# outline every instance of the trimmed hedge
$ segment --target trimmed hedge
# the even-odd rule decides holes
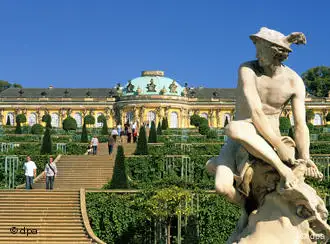
[[[146,205],[149,201],[159,190],[151,191],[133,194],[126,194],[122,195],[111,193],[86,193],[87,210],[91,226],[96,235],[101,239],[107,243],[165,243],[166,238],[165,234],[158,231],[159,227],[164,229],[165,225],[158,220],[148,218],[148,209]],[[234,229],[240,214],[239,208],[230,203],[220,196],[201,192],[192,192],[193,200],[194,204],[188,206],[194,214],[187,218],[187,229],[182,225],[182,243],[199,243],[203,244],[216,243],[225,243],[231,233]],[[177,238],[177,218],[174,218],[172,222],[173,229],[172,234],[172,242]]]

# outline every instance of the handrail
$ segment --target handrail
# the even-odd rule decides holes
[[[41,179],[44,175],[44,170],[34,179],[34,183]],[[55,159],[53,162],[56,163],[59,161],[62,156],[62,154],[59,154]],[[16,189],[25,188],[25,183],[22,184],[17,186],[16,185]]]
[[[85,194],[86,190],[83,188],[81,188],[80,191],[80,205],[83,222],[85,228],[89,236],[92,240],[93,241],[99,244],[106,244],[106,243],[99,239],[94,233],[90,225],[87,212],[86,205],[86,199]]]

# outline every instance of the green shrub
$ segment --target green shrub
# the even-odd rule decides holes
[[[52,143],[51,139],[50,128],[46,127],[46,128],[43,139],[40,152],[42,154],[51,154],[52,152]]]
[[[76,130],[77,128],[77,123],[75,119],[70,116],[69,116],[63,120],[63,129],[66,131],[72,130]]]
[[[199,125],[199,133],[202,135],[207,135],[209,133],[210,129],[207,123],[203,122]]]
[[[137,143],[137,149],[136,147],[135,155],[147,155],[148,153],[148,146],[146,136],[146,134],[144,126],[143,125],[140,129],[138,138]]]
[[[314,112],[312,111],[314,110],[309,109],[307,110],[306,111],[306,122],[309,123],[315,116]]]
[[[31,128],[31,133],[34,134],[38,134],[38,135],[43,133],[43,126],[39,124],[34,124]]]
[[[200,121],[201,117],[199,115],[195,114],[191,116],[190,119],[190,125],[194,125],[192,126],[198,127],[200,125]]]
[[[330,133],[321,133],[320,135],[319,133],[318,140],[321,141],[330,141]]]
[[[117,151],[115,162],[114,170],[113,175],[111,180],[108,184],[103,187],[106,189],[127,189],[128,187],[128,183],[125,165],[125,159],[123,146],[119,145]]]
[[[16,117],[16,123],[24,123],[28,120],[26,120],[26,116],[23,114],[18,114]]]
[[[84,119],[84,123],[87,124],[91,125],[94,124],[95,124],[95,118],[91,115],[86,115]]]
[[[217,131],[213,129],[210,129],[207,134],[207,138],[210,139],[216,139],[218,136]]]
[[[311,123],[307,123],[307,127],[308,127],[310,133],[312,133],[314,130],[314,125]]]
[[[280,131],[288,131],[291,127],[291,123],[289,118],[285,117],[280,117],[279,119],[280,127]]]
[[[106,135],[110,134],[108,132],[107,120],[106,118],[103,114],[101,115],[97,118],[97,122],[100,123],[102,123],[102,127],[101,132],[102,135]]]
[[[329,144],[328,142],[324,142],[322,143],[311,143],[310,146],[310,153],[313,154],[330,154],[330,149]]]
[[[51,123],[51,116],[48,114],[46,114],[42,116],[42,122],[45,122],[46,124],[46,128],[52,128]]]
[[[148,141],[150,143],[157,143],[157,134],[155,124],[154,120],[153,122],[152,120],[151,125]]]
[[[15,134],[22,134],[22,130],[20,122],[16,122]]]
[[[157,135],[162,135],[162,129],[160,121],[159,122],[157,128]]]
[[[81,137],[81,142],[83,143],[87,143],[88,141],[88,135],[86,127],[86,123],[83,124],[83,125]]]
[[[329,122],[330,120],[330,112],[329,112],[326,117],[326,121]]]
[[[167,130],[168,128],[168,121],[166,117],[164,117],[162,121],[162,130]]]

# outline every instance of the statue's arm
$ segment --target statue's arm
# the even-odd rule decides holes
[[[309,153],[310,142],[309,131],[305,121],[306,112],[305,109],[305,87],[303,82],[301,78],[297,75],[296,76],[296,90],[291,100],[292,108],[294,118],[295,136],[294,134],[296,146],[298,151],[298,158],[308,160],[310,156]]]
[[[239,82],[241,87],[243,91],[243,95],[247,103],[247,106],[250,112],[251,118],[253,123],[257,130],[263,137],[265,139],[275,148],[279,148],[281,145],[281,137],[277,136],[270,124],[267,118],[262,109],[262,103],[258,92],[256,87],[255,76],[254,71],[250,68],[245,66],[241,66],[239,70]]]

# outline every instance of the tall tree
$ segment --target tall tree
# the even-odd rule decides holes
[[[157,135],[162,135],[162,131],[161,122],[159,121],[157,128]]]
[[[125,159],[123,146],[119,145],[117,149],[116,159],[115,160],[114,171],[113,176],[110,183],[109,189],[127,189],[128,187],[128,182],[125,165]]]
[[[327,97],[329,92],[330,86],[330,67],[324,66],[317,66],[319,67],[315,67],[308,70],[302,74],[302,78],[304,81],[308,92],[313,95],[319,97]]]
[[[2,91],[7,89],[11,87],[11,85],[8,81],[2,80],[0,80],[0,92],[2,92]]]
[[[109,134],[108,131],[107,121],[105,116],[104,115],[100,115],[97,119],[98,124],[99,123],[102,123],[102,127],[101,134],[103,135],[107,135]]]
[[[42,143],[41,150],[40,149],[41,154],[51,154],[52,152],[52,146],[51,135],[50,130],[52,130],[48,127],[47,126],[44,134]]]
[[[51,117],[48,113],[44,115],[43,114],[42,121],[43,122],[47,123],[46,124],[46,128],[50,128],[51,129],[52,128],[51,123]]]
[[[83,143],[87,143],[88,141],[88,133],[86,127],[86,123],[83,124],[83,125],[81,137],[81,142]]]
[[[10,126],[11,124],[10,120],[10,116],[8,114],[7,119],[6,125]]]
[[[166,124],[166,119],[167,118],[163,117],[162,124],[162,130],[166,130],[167,129]]]
[[[309,109],[307,110],[306,111],[306,122],[309,123],[310,123],[311,120],[314,119],[315,115],[313,111],[314,110]]]
[[[157,133],[155,125],[155,122],[153,121],[152,120],[151,125],[148,141],[150,143],[157,143]]]
[[[22,134],[21,123],[25,123],[26,121],[26,116],[23,114],[18,114],[16,117],[16,125],[15,134]]]
[[[137,145],[135,153],[135,155],[148,155],[148,146],[146,136],[146,132],[144,127],[143,125],[140,129],[138,138]]]

